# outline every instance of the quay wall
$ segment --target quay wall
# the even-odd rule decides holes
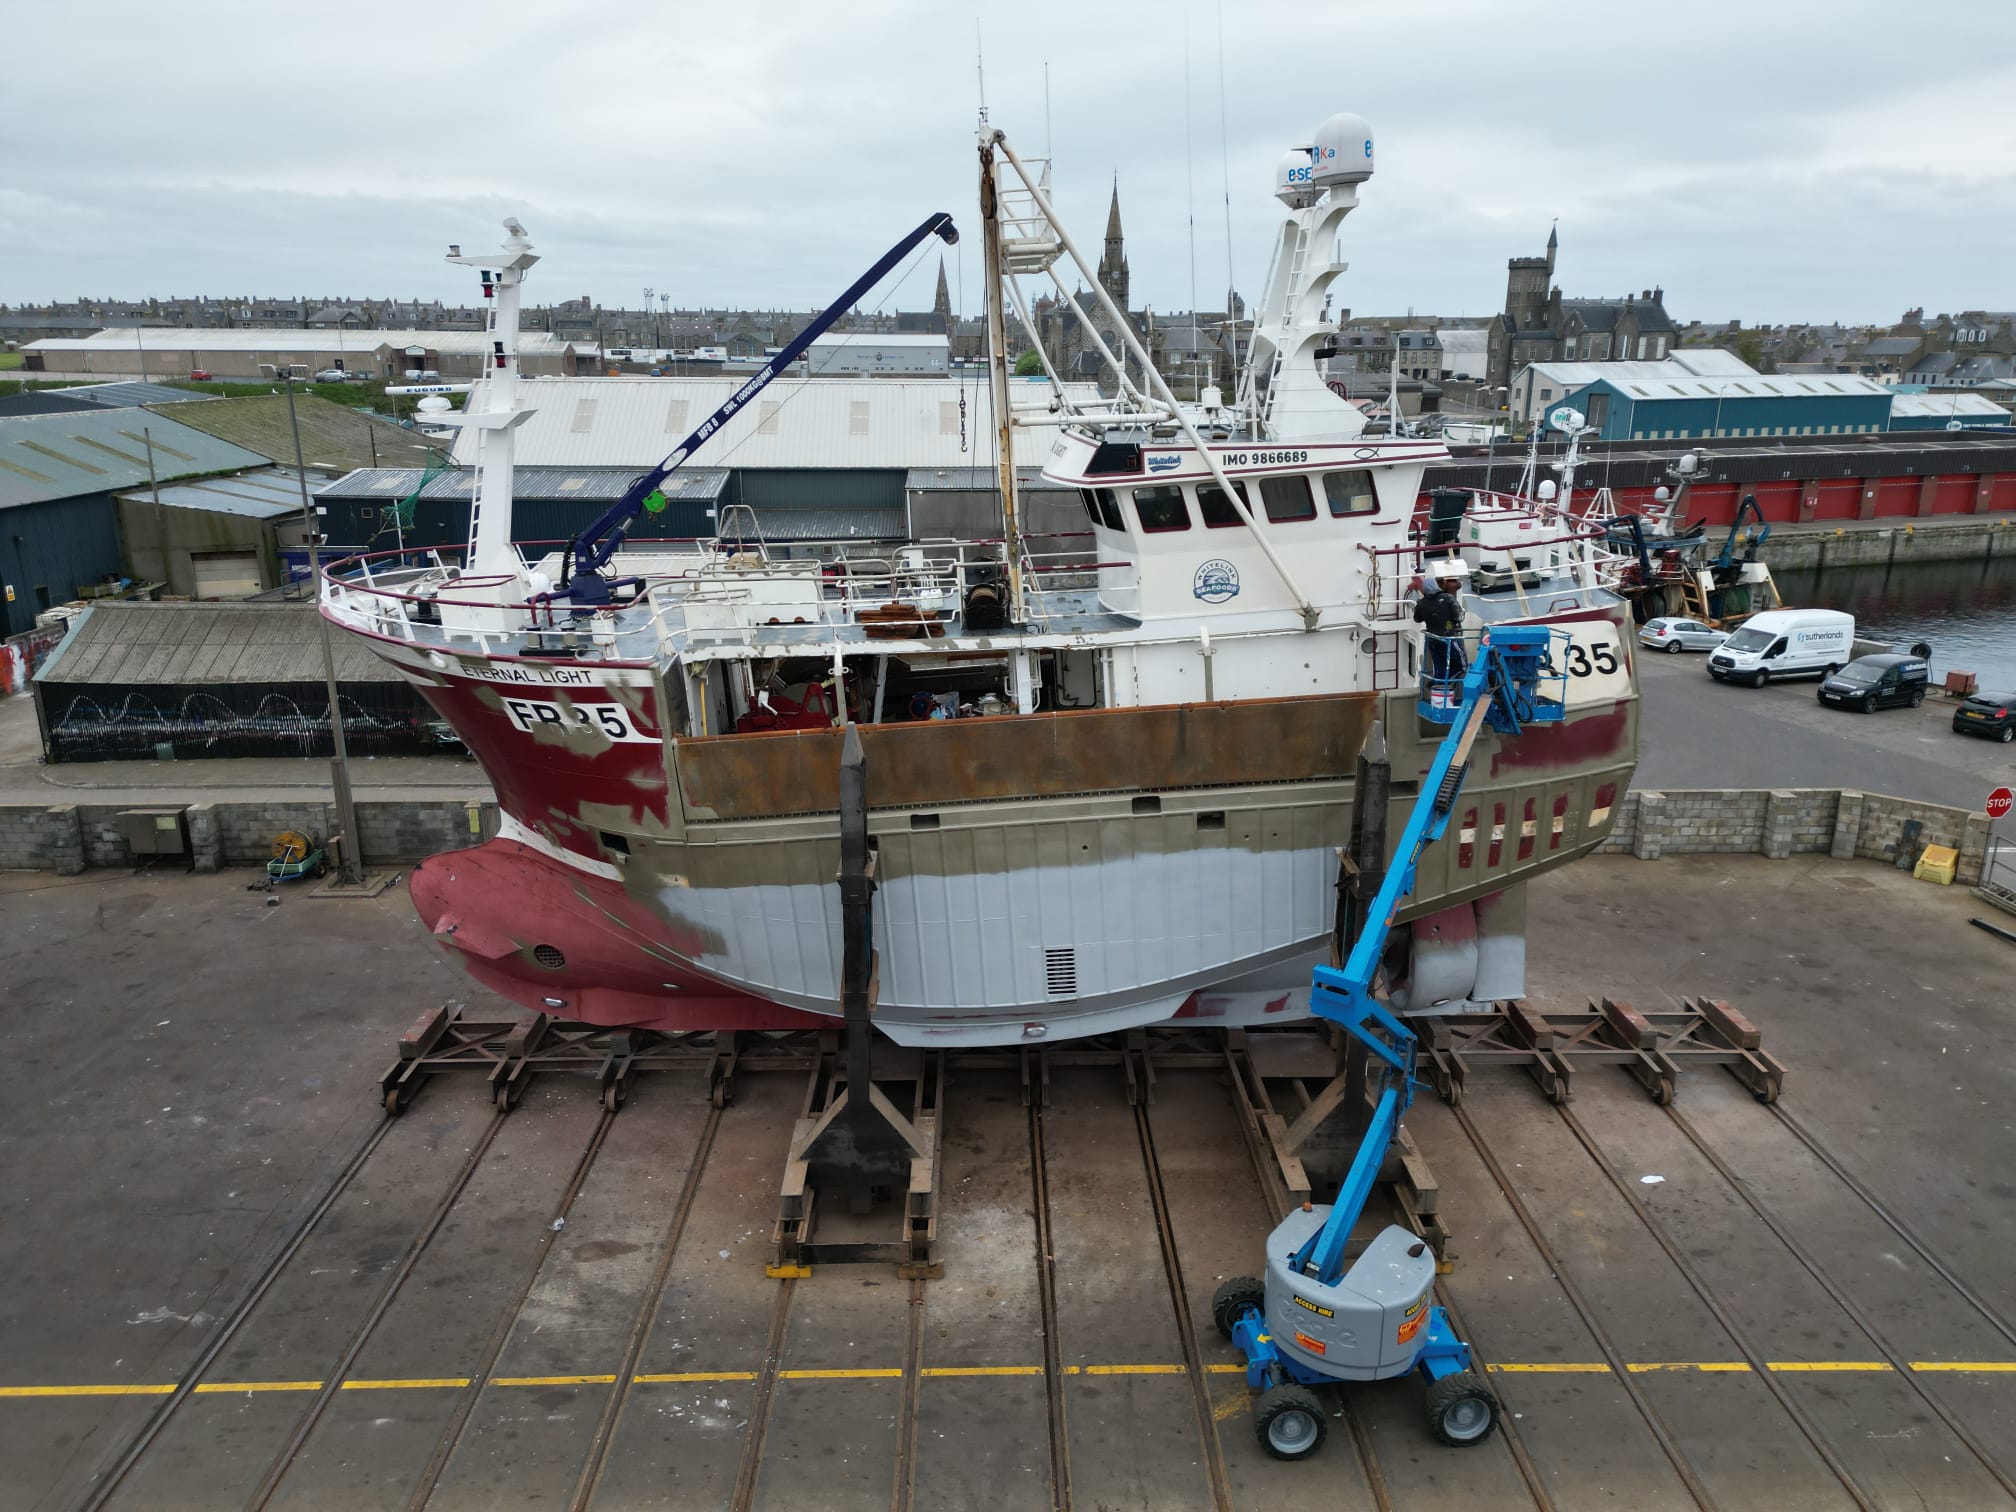
[[[2016,556],[2016,520],[2006,517],[1951,524],[1920,526],[1911,523],[1849,524],[1830,529],[1777,531],[1759,548],[1758,557],[1775,570],[1813,570],[1865,566],[1900,566],[1961,561],[1983,562]]]
[[[1828,789],[1737,790],[1733,789],[1631,791],[1622,801],[1598,853],[1625,853],[1647,861],[1678,854],[1723,853],[1760,854],[1776,860],[1803,853],[1827,853],[1835,858],[1910,864],[1925,844],[1949,845],[1958,851],[1955,881],[1968,886],[1979,885],[1991,828],[1985,813],[1850,790]]]
[[[1650,861],[1669,855],[1710,853],[1759,854],[1775,859],[1821,851],[1843,860],[1910,861],[1924,844],[1953,845],[1959,852],[1956,881],[1973,887],[1980,881],[1990,831],[1985,813],[1851,790],[1829,789],[1631,791],[1617,805],[1598,853],[1622,853]],[[49,870],[72,876],[88,868],[136,865],[119,829],[120,806],[0,804],[0,869]],[[454,799],[357,803],[363,862],[391,866],[479,843],[497,833],[497,806]],[[254,803],[204,802],[186,808],[190,848],[196,870],[213,871],[225,865],[263,866],[275,836],[289,829],[324,838],[335,828],[333,806],[317,802]]]

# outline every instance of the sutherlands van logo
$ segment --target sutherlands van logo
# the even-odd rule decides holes
[[[1240,588],[1239,572],[1232,563],[1223,559],[1210,559],[1197,568],[1193,581],[1193,590],[1195,598],[1208,603],[1222,603],[1239,594]]]

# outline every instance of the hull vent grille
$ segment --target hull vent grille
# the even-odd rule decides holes
[[[1046,949],[1046,977],[1048,994],[1052,996],[1064,996],[1073,995],[1078,991],[1075,947]]]

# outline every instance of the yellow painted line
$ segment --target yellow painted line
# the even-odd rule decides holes
[[[757,1379],[756,1372],[680,1372],[668,1373],[639,1374],[632,1377],[634,1384],[682,1383],[717,1383],[752,1382]]]
[[[778,1378],[788,1380],[867,1379],[900,1378],[904,1372],[899,1368],[876,1368],[872,1369],[804,1369],[782,1370],[778,1371]]]
[[[501,1387],[517,1387],[595,1384],[614,1384],[618,1378],[613,1374],[600,1374],[506,1377],[491,1377],[489,1384]]]
[[[369,1380],[363,1379],[349,1379],[342,1382],[340,1390],[422,1389],[460,1388],[470,1385],[470,1377],[453,1378],[424,1378]]]
[[[171,1395],[175,1384],[84,1384],[0,1386],[0,1400]],[[326,1383],[317,1380],[207,1381],[193,1387],[195,1394],[225,1395],[247,1393],[320,1391]],[[346,1391],[460,1389],[473,1384],[470,1377],[345,1380],[339,1388]],[[1866,1373],[1891,1371],[1894,1367],[1883,1361],[1771,1361],[1766,1368],[1773,1373]],[[1608,1374],[1610,1367],[1600,1362],[1492,1362],[1484,1367],[1493,1374]],[[1075,1364],[1062,1369],[1066,1376],[1179,1376],[1187,1373],[1184,1364]],[[633,1375],[634,1384],[747,1383],[759,1379],[755,1371],[697,1371]],[[1630,1362],[1625,1368],[1633,1374],[1672,1372],[1749,1374],[1751,1366],[1743,1361]],[[923,1367],[919,1374],[929,1377],[1042,1377],[1046,1368],[1040,1365]],[[615,1374],[490,1377],[487,1384],[503,1387],[615,1385]],[[898,1379],[904,1374],[900,1368],[798,1369],[778,1371],[780,1380]],[[2016,1374],[2016,1360],[1984,1361],[1911,1361],[1907,1367],[1913,1372]],[[1244,1374],[1243,1364],[1207,1363],[1206,1375],[1232,1376]]]

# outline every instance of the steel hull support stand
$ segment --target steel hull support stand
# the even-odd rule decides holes
[[[943,1064],[938,1056],[887,1046],[878,1057],[872,1018],[877,992],[877,960],[872,937],[876,860],[867,832],[867,779],[865,757],[857,726],[849,722],[844,735],[839,777],[841,856],[838,883],[842,899],[841,1044],[815,1067],[787,1161],[775,1234],[775,1277],[802,1276],[819,1263],[894,1263],[905,1279],[936,1278],[943,1270],[932,1254],[936,1227],[937,1123]],[[896,1241],[816,1241],[813,1236],[821,1199],[843,1197],[853,1217],[867,1216],[880,1192],[903,1194],[902,1232]],[[884,1062],[886,1080],[910,1082],[914,1088],[907,1115],[875,1084],[877,1060]]]

